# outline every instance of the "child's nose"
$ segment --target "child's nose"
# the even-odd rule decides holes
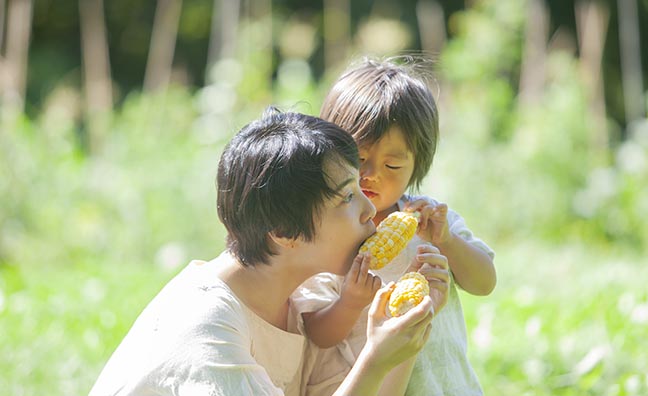
[[[374,167],[366,161],[366,162],[362,164],[360,171],[360,175],[362,179],[369,180],[373,180],[375,177]]]

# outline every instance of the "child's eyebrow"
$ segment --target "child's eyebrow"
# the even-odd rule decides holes
[[[400,151],[396,151],[394,152],[390,152],[386,153],[386,156],[389,157],[397,159],[401,159],[405,160],[409,158],[407,154],[407,152]]]

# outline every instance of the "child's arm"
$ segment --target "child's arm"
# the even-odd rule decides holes
[[[447,257],[450,268],[458,285],[466,291],[474,295],[489,295],[496,285],[496,273],[492,259],[487,253],[469,243],[459,236],[450,232],[447,219],[448,207],[444,204],[435,205],[424,199],[420,199],[407,204],[408,209],[419,211],[421,215],[419,219],[419,228],[418,233],[421,238],[432,243],[440,249],[441,253]]]
[[[451,237],[446,241],[438,245],[440,250],[448,259],[449,264],[456,281],[461,288],[474,295],[487,295],[491,293],[495,287],[496,283],[496,273],[492,259],[482,250],[470,244],[460,237],[451,233]]]
[[[344,279],[339,298],[330,305],[316,312],[303,313],[304,325],[307,337],[311,339],[315,344],[322,348],[329,348],[344,340],[348,335],[363,309],[371,302],[375,294],[382,284],[379,277],[368,272],[370,260],[370,256],[366,254],[357,256]]]

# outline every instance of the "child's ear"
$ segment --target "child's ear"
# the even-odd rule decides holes
[[[279,236],[274,232],[273,232],[268,233],[268,234],[272,241],[279,246],[283,248],[290,249],[294,248],[298,242],[298,240],[294,238],[290,238],[281,236]]]

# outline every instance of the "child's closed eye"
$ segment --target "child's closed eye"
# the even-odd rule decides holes
[[[389,165],[385,165],[388,169],[397,170],[397,169],[401,169],[403,167],[401,166]]]

